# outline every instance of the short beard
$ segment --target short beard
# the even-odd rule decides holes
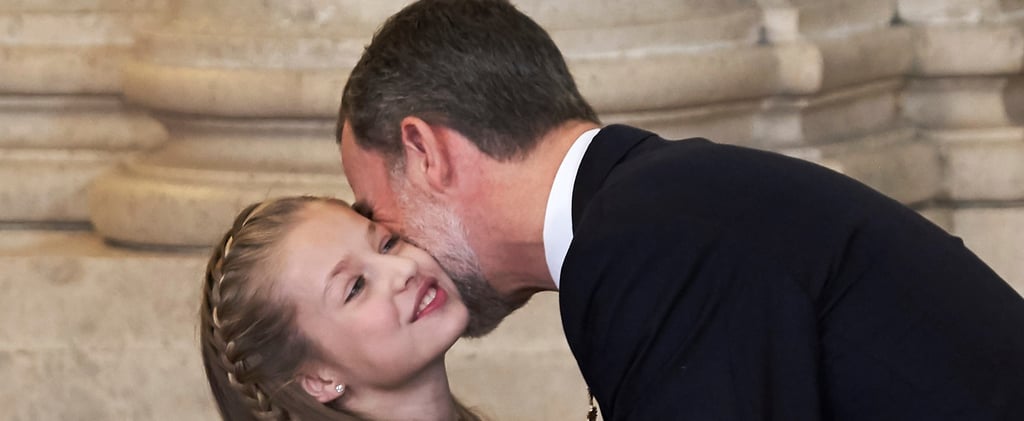
[[[401,174],[392,180],[401,180],[392,183],[399,205],[404,211],[404,231],[408,241],[424,249],[434,257],[454,282],[469,313],[469,320],[462,337],[481,337],[493,331],[503,319],[525,303],[514,303],[503,298],[486,279],[476,254],[469,245],[467,229],[451,207],[434,200],[406,183]]]

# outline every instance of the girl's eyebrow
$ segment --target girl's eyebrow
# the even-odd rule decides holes
[[[323,281],[324,285],[322,296],[325,302],[332,286],[338,284],[330,281],[337,275],[345,270],[349,266],[351,253],[347,253],[341,257],[341,258],[327,274]],[[368,224],[366,234],[366,238],[369,244],[373,244],[376,235],[377,225],[371,221]]]
[[[335,265],[323,280],[324,286],[322,299],[326,301],[329,293],[332,286],[339,284],[332,281],[337,275],[345,270],[349,266],[350,254],[345,254]]]

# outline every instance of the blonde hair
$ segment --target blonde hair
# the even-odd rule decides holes
[[[296,222],[299,211],[312,202],[328,203],[348,207],[347,203],[338,199],[306,196],[273,199],[249,205],[236,217],[232,226],[214,248],[206,270],[200,309],[200,347],[206,376],[222,418],[231,421],[272,420],[361,420],[360,416],[335,409],[318,401],[304,391],[295,379],[303,365],[320,357],[317,346],[296,327],[294,306],[275,296],[272,291],[275,284],[275,248]],[[460,419],[473,420],[480,419],[453,398]]]

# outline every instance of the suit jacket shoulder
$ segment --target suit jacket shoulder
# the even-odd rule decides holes
[[[573,207],[574,239],[563,266],[560,298],[565,334],[583,373],[608,419],[652,419],[661,417],[695,419],[814,419],[829,411],[867,418],[941,419],[968,406],[978,413],[1007,411],[1010,404],[993,408],[980,403],[993,395],[1024,398],[1024,380],[1009,379],[990,359],[1011,358],[1005,346],[1024,352],[1024,335],[1015,334],[1024,324],[1024,307],[1019,296],[959,241],[904,206],[847,177],[810,163],[766,152],[716,144],[700,138],[669,142],[651,133],[624,126],[609,126],[600,132],[585,155],[574,188]],[[957,387],[936,387],[942,376],[964,378]],[[929,335],[905,339],[925,319]],[[986,335],[971,334],[981,325],[993,327]],[[1024,362],[1010,368],[1024,379]],[[998,378],[995,384],[981,380],[981,372]],[[907,384],[889,391],[880,385]],[[865,395],[884,403],[866,404]],[[910,367],[896,374],[890,366]]]

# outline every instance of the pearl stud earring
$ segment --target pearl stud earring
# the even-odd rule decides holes
[[[346,387],[342,384],[337,384],[339,385],[336,385],[335,389],[338,394],[342,394],[344,392],[345,388]]]

